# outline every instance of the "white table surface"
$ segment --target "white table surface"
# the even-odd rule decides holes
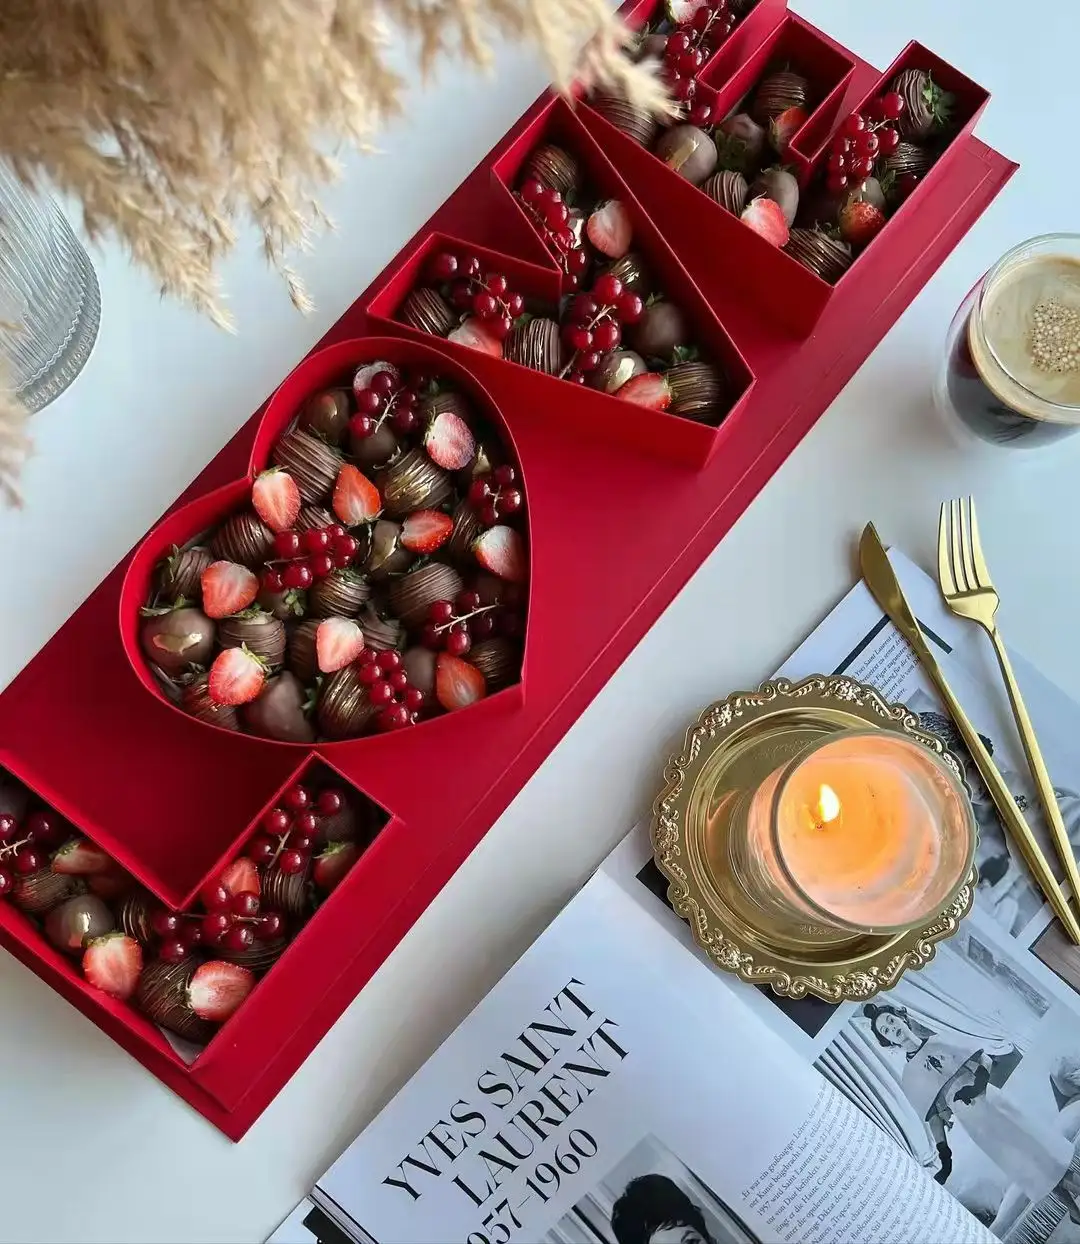
[[[1022,5],[976,0],[798,0],[792,7],[872,62],[884,67],[912,36],[989,87],[995,97],[977,132],[1025,166],[522,792],[448,886],[241,1144],[232,1145],[20,964],[0,954],[0,1241],[260,1241],[346,1144],[493,984],[650,802],[662,758],[700,705],[769,673],[851,584],[853,539],[866,519],[928,567],[932,562],[938,500],[972,490],[979,498],[984,539],[1005,599],[1003,622],[1010,640],[1079,696],[1080,438],[1031,462],[966,454],[942,437],[927,396],[956,303],[995,257],[1024,236],[1076,227],[1080,174],[1067,157],[1077,114],[1075,0],[1028,0]],[[529,50],[503,48],[490,79],[446,67],[439,82],[413,94],[409,119],[385,136],[386,155],[349,160],[346,180],[326,198],[340,229],[301,264],[320,309],[302,320],[246,236],[225,275],[241,331],[234,339],[169,303],[114,249],[97,256],[104,315],[97,347],[76,385],[34,421],[38,452],[26,475],[27,508],[0,514],[0,562],[4,577],[0,686],[5,686],[542,89],[546,73]]]

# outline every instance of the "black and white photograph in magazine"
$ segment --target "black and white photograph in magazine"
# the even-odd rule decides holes
[[[544,1235],[544,1244],[760,1244],[758,1239],[735,1212],[680,1159],[653,1135],[643,1137],[627,1154]]]
[[[1015,847],[1009,841],[986,786],[951,719],[929,695],[919,689],[908,698],[907,706],[918,715],[925,728],[938,735],[962,764],[978,824],[979,839],[976,856],[978,872],[977,905],[1011,936],[1021,935],[1044,904],[1041,892],[1037,889]],[[1064,873],[1053,846],[1030,772],[1021,764],[1015,767],[1001,755],[1002,750],[992,738],[980,733],[983,742],[993,756],[1009,788],[1043,847],[1044,853],[1060,880]],[[1080,761],[1071,772],[1047,754],[1055,780],[1055,791],[1074,852],[1080,849]],[[1047,733],[1047,740],[1052,742],[1053,734]]]
[[[1012,942],[974,924],[969,917],[924,970],[906,974],[892,991],[856,1007],[814,1066],[995,1234],[1009,1244],[1080,1244],[1080,1015],[1020,960]]]

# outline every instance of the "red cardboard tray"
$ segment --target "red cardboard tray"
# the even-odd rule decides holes
[[[192,1063],[185,1062],[161,1032],[129,1007],[92,990],[18,909],[0,902],[0,941],[228,1136],[238,1140],[264,1110],[558,741],[1010,177],[1016,167],[970,134],[987,93],[914,44],[896,62],[930,68],[961,97],[963,127],[926,180],[834,287],[769,245],[593,112],[544,95],[335,325],[321,344],[199,477],[143,548],[127,556],[0,698],[0,762],[101,845],[166,903],[181,905],[245,840],[282,787],[315,766],[336,774],[386,810],[388,824],[240,1010]],[[151,564],[174,532],[195,534],[197,516],[217,514],[300,401],[348,362],[416,348],[436,351],[502,422],[523,470],[529,510],[532,580],[522,684],[467,710],[401,733],[304,748],[224,733],[179,714],[135,673],[124,649]],[[647,410],[420,333],[398,321],[399,310],[429,250],[449,237],[483,249],[523,292],[552,301],[559,295],[561,277],[508,189],[528,152],[545,137],[569,145],[599,188],[627,203],[641,248],[667,291],[684,307],[698,342],[723,362],[732,382],[731,411],[718,429]],[[793,145],[791,161],[808,181],[835,127],[885,77],[772,0],[762,0],[702,72],[702,88],[733,106],[775,56],[797,58],[820,83],[820,101]],[[657,5],[649,0],[629,6],[629,20],[641,23]]]

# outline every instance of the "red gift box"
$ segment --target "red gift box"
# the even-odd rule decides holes
[[[702,80],[733,104],[778,51],[800,55],[825,91],[793,152],[809,177],[840,119],[901,66],[925,67],[961,98],[963,126],[924,183],[833,288],[774,249],[583,105],[578,115],[547,94],[532,107],[173,507],[196,500],[181,526],[212,521],[245,490],[240,480],[305,397],[369,351],[435,349],[500,414],[523,471],[529,514],[531,578],[526,654],[521,684],[473,707],[402,732],[303,749],[223,732],[189,719],[163,700],[139,663],[133,613],[173,529],[168,520],[118,566],[0,698],[0,761],[172,906],[184,903],[242,845],[280,790],[313,765],[326,766],[386,811],[387,823],[357,864],[217,1037],[190,1063],[136,1010],[92,990],[21,912],[0,902],[0,941],[225,1133],[237,1139],[250,1127],[611,675],[1016,169],[970,134],[986,93],[916,44],[883,76],[771,0],[761,0],[703,71]],[[509,190],[528,150],[548,135],[572,146],[599,190],[625,200],[650,263],[686,314],[707,353],[722,360],[732,380],[730,412],[717,430],[627,404],[415,332],[395,318],[431,247],[455,238],[479,248],[534,296],[554,301],[561,278]],[[396,346],[364,344],[365,334],[398,337]],[[630,9],[639,24],[657,7],[651,2]]]

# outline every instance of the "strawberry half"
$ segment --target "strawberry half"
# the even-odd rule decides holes
[[[632,224],[626,208],[619,200],[612,199],[605,202],[590,215],[586,227],[587,236],[595,248],[603,254],[613,259],[622,258],[630,249],[632,238]]]
[[[842,238],[850,244],[861,247],[867,245],[879,233],[886,223],[886,217],[877,206],[866,200],[851,201],[841,212],[839,221]]]
[[[266,667],[263,661],[243,645],[236,648],[224,649],[217,657],[211,667],[208,684],[208,693],[211,700],[218,705],[238,706],[254,700],[260,693],[266,681]]]
[[[475,438],[465,421],[451,411],[444,411],[437,415],[428,426],[423,439],[424,447],[429,457],[439,466],[446,470],[461,470],[472,462],[476,452]]]
[[[664,411],[669,407],[673,398],[673,394],[665,375],[658,373],[644,372],[620,386],[615,394],[618,398],[654,411]]]
[[[255,975],[244,967],[223,961],[216,960],[204,963],[197,968],[188,986],[188,1000],[194,1013],[202,1019],[220,1024],[230,1018],[250,994],[256,983]]]
[[[84,977],[92,986],[113,997],[123,1000],[130,999],[136,991],[143,966],[142,949],[136,940],[118,931],[90,941],[84,952],[82,966]]]
[[[315,858],[312,875],[315,886],[328,893],[334,890],[344,878],[361,854],[361,849],[356,842],[334,842],[327,845],[323,852]]]
[[[768,242],[780,248],[784,247],[789,240],[790,232],[782,208],[771,199],[761,197],[753,201],[742,213],[741,220]]]
[[[102,874],[111,870],[113,862],[110,856],[95,844],[84,838],[73,838],[61,846],[54,855],[52,861],[52,871],[61,875],[84,876]]]
[[[429,509],[415,511],[406,517],[402,526],[399,539],[403,547],[417,554],[430,554],[442,546],[450,537],[453,531],[454,523],[450,516],[441,511]]]
[[[435,685],[436,699],[445,710],[451,711],[467,707],[484,697],[486,693],[486,683],[483,674],[469,662],[445,652],[439,652],[436,664]]]
[[[260,877],[254,861],[245,856],[240,856],[226,866],[214,885],[221,885],[231,897],[244,892],[259,895],[261,891]]]
[[[482,567],[502,579],[515,583],[524,583],[528,576],[527,560],[523,539],[515,529],[502,525],[495,525],[484,531],[472,544],[473,553]]]
[[[346,463],[340,469],[334,489],[332,503],[335,515],[347,526],[357,526],[373,520],[380,511],[382,503],[378,488],[357,467]]]
[[[448,340],[497,358],[503,358],[503,343],[485,328],[482,322],[474,317],[470,317],[448,334]]]
[[[807,112],[801,107],[793,106],[780,114],[770,122],[769,131],[769,141],[776,152],[782,157],[786,155],[791,142],[794,136],[805,124],[808,118]]]
[[[258,593],[259,583],[257,576],[245,566],[229,561],[218,561],[211,564],[201,575],[202,605],[203,611],[209,618],[218,619],[241,612],[253,603]]]
[[[331,617],[320,622],[316,632],[316,650],[318,669],[326,674],[335,672],[354,662],[364,648],[364,637],[360,627],[354,620],[341,617]]]
[[[301,507],[301,497],[296,483],[288,473],[278,468],[273,468],[261,473],[253,483],[252,502],[256,512],[266,525],[276,532],[287,530],[293,526]]]

